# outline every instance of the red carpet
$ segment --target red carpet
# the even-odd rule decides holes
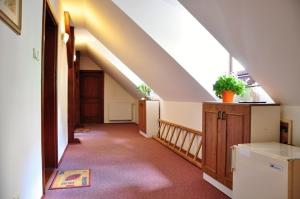
[[[132,124],[106,124],[97,126],[89,126],[90,131],[86,133],[79,133],[75,136],[81,140],[81,144],[74,145],[70,145],[67,150],[59,169],[64,170],[82,168],[90,168],[92,172],[91,181],[91,187],[70,189],[50,190],[46,191],[46,199],[140,199],[205,199],[225,199],[229,198],[202,179],[202,171],[191,164],[157,142],[151,139],[147,139],[141,136],[138,132],[137,126]]]

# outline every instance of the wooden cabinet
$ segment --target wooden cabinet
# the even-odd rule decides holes
[[[138,126],[139,124],[139,129],[144,132],[146,132],[146,100],[139,100],[139,121]]]
[[[159,101],[145,100],[139,100],[138,104],[139,112],[139,128],[141,133],[148,137],[151,137],[157,134],[159,125],[158,121],[159,119]]]
[[[270,104],[259,104],[217,103],[210,103],[208,102],[203,104],[203,159],[202,165],[204,173],[215,179],[222,184],[231,189],[232,185],[231,158],[231,146],[242,143],[275,141],[275,143],[279,141],[280,109],[280,105]]]

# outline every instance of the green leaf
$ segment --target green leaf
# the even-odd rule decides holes
[[[138,86],[137,89],[138,90],[146,97],[149,97],[152,90],[152,89],[145,84],[142,84]]]
[[[245,89],[246,87],[244,81],[238,79],[233,75],[223,75],[219,77],[213,86],[213,90],[214,90],[217,97],[222,98],[222,95],[223,91],[228,90],[230,90],[234,92],[235,94],[240,96],[244,94],[245,93]]]

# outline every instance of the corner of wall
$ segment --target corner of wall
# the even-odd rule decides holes
[[[132,104],[133,112],[132,110],[133,118],[131,122],[137,123],[138,118],[137,113],[137,108],[138,108],[137,104],[137,100],[114,80],[112,77],[105,73],[104,80],[104,122],[107,123],[112,123],[109,119],[109,104],[112,103],[128,103]]]

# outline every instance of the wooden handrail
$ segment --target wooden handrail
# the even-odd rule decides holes
[[[195,134],[198,134],[202,136],[202,132],[196,130],[180,125],[173,123],[163,120],[159,120],[159,123],[165,124],[169,125],[174,126],[183,130],[185,130]]]
[[[159,129],[157,135],[158,136],[152,137],[156,140],[173,151],[177,154],[189,161],[198,167],[201,168],[201,158],[199,157],[199,153],[202,147],[202,132],[193,129],[164,120],[159,120]],[[193,147],[196,149],[195,153],[191,152]],[[199,138],[198,142],[195,142],[196,138]],[[189,138],[191,139],[186,139]]]

